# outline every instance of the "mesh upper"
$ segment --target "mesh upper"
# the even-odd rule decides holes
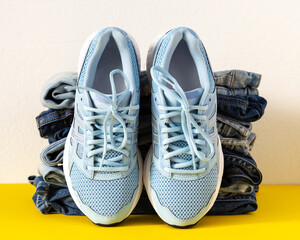
[[[184,148],[188,146],[188,143],[186,141],[180,140],[179,141],[173,142],[172,145],[174,145],[180,148]],[[183,153],[176,156],[179,158],[188,160],[192,160],[192,156],[191,154],[187,154]],[[177,126],[181,126],[181,123],[176,123],[173,125]]]
[[[73,187],[79,195],[82,202],[88,206],[94,211],[99,214],[103,216],[111,216],[116,214],[126,205],[131,202],[134,193],[138,186],[139,182],[139,173],[137,164],[132,173],[125,177],[115,180],[108,180],[102,181],[98,180],[94,180],[87,177],[81,172],[75,164],[74,164],[71,171],[71,179]]]
[[[157,169],[153,163],[151,170],[150,184],[152,188],[156,193],[159,201],[161,205],[168,208],[177,218],[182,219],[189,219],[197,215],[204,207],[208,205],[213,193],[215,192],[218,180],[218,168],[216,163],[208,174],[201,178],[196,180],[177,180],[163,176]]]

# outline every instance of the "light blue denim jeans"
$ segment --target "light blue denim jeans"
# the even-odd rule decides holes
[[[74,108],[75,92],[75,90],[68,90],[64,87],[71,86],[75,86],[77,81],[77,73],[75,72],[65,72],[54,75],[45,86],[43,89],[40,97],[42,105],[48,108],[53,109],[57,109]]]
[[[42,163],[38,166],[38,172],[43,178],[45,182],[51,184],[64,187],[68,187],[67,186],[62,166],[47,166],[46,164]]]
[[[41,153],[40,156],[41,160],[45,165],[50,166],[57,166],[63,163],[63,154],[66,138],[61,139],[61,140],[54,142],[46,147]]]

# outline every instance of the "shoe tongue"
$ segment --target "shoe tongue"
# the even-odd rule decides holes
[[[185,92],[185,94],[190,105],[199,105],[201,97],[202,97],[204,90],[203,88],[197,88],[197,89]],[[164,95],[165,101],[167,106],[180,106],[180,103],[169,93],[164,91],[163,93]],[[180,123],[181,121],[180,116],[175,116],[177,117],[172,117],[171,120],[175,123]],[[174,90],[170,90],[174,92],[176,91]]]
[[[93,106],[94,107],[98,109],[105,109],[109,107],[110,107],[110,103],[102,96],[99,94],[92,92],[90,92],[91,102]],[[131,97],[131,92],[129,91],[124,91],[122,92],[117,94],[117,106],[120,107],[124,107],[129,105]],[[106,96],[112,99],[112,95],[107,94]]]
[[[185,92],[185,94],[190,105],[198,105],[203,94],[204,90],[203,88],[199,88],[197,89]],[[168,106],[179,106],[180,104],[171,94],[167,92],[163,92],[165,99],[167,107]],[[175,92],[175,90],[170,90],[173,92]]]

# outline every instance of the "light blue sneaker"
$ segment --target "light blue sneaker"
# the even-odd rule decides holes
[[[79,62],[79,78],[76,90],[74,120],[66,141],[63,166],[68,187],[72,197],[80,210],[93,222],[100,225],[110,225],[120,223],[131,213],[138,201],[142,190],[142,159],[137,147],[137,138],[139,103],[139,53],[131,38],[123,31],[117,28],[106,28],[99,32],[93,33],[86,41],[81,50]]]
[[[168,224],[177,227],[186,227],[196,224],[209,210],[215,201],[220,187],[223,170],[223,155],[216,125],[216,94],[212,72],[204,47],[198,36],[190,29],[181,27],[172,30],[163,35],[149,50],[147,61],[147,70],[152,79],[152,113],[153,145],[146,158],[144,170],[144,183],[150,200],[158,215]]]

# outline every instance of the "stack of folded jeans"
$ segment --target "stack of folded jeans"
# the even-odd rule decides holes
[[[255,211],[257,208],[256,194],[258,187],[262,180],[262,175],[255,162],[249,152],[253,147],[257,135],[252,130],[252,122],[259,120],[263,115],[267,102],[264,98],[259,96],[257,87],[259,86],[261,78],[260,74],[237,70],[227,71],[215,72],[214,75],[217,93],[217,122],[218,132],[221,140],[224,157],[224,170],[221,187],[216,202],[208,214],[237,214]]]
[[[218,112],[217,121],[218,131],[221,139],[224,156],[224,171],[221,188],[216,202],[208,214],[221,214],[225,215],[251,212],[257,210],[257,203],[255,194],[262,179],[262,175],[249,152],[252,148],[256,137],[255,133],[251,132],[252,128],[251,122],[258,120],[262,117],[266,104],[266,100],[258,95],[257,87],[259,86],[261,75],[238,70],[215,72],[215,77],[218,102]],[[62,213],[68,215],[83,215],[72,200],[66,184],[62,168],[62,159],[65,140],[73,120],[75,92],[64,87],[75,86],[78,74],[71,72],[55,75],[42,91],[41,100],[42,104],[49,109],[37,116],[36,120],[40,136],[48,139],[50,145],[41,152],[41,164],[37,167],[41,176],[30,176],[28,181],[37,188],[32,199],[39,211],[44,214],[51,213]],[[151,91],[145,71],[140,73],[141,89],[140,110],[138,146],[143,157],[145,157],[152,143],[151,110]],[[144,190],[133,214],[155,213],[155,212]]]
[[[43,106],[49,108],[48,110],[41,113],[36,117],[37,126],[41,137],[48,139],[49,144],[40,154],[41,163],[38,167],[39,176],[29,176],[28,178],[29,182],[35,186],[36,190],[33,199],[36,206],[40,212],[44,214],[53,213],[62,213],[68,215],[82,215],[81,211],[79,210],[71,197],[67,187],[62,167],[64,146],[66,138],[73,120],[74,112],[75,91],[69,91],[64,87],[76,85],[77,79],[77,73],[71,72],[67,72],[65,73],[57,74],[50,79],[48,84],[44,88],[41,95],[41,102]]]

